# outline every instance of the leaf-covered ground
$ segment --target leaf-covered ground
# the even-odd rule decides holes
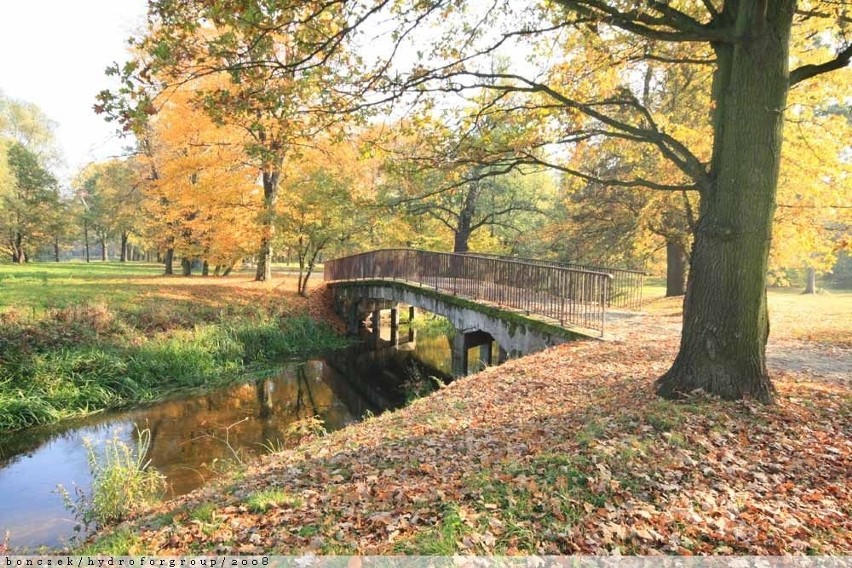
[[[449,554],[456,553],[729,554],[852,554],[852,394],[846,381],[825,380],[815,371],[771,369],[778,393],[776,406],[698,398],[680,404],[656,399],[652,381],[666,370],[677,348],[678,305],[665,302],[652,307],[651,314],[623,322],[612,331],[622,340],[567,344],[467,377],[405,408],[270,456],[220,485],[191,494],[102,537],[92,549],[169,554],[195,552],[276,553]],[[849,361],[849,327],[837,331],[836,362]],[[773,330],[779,341],[798,341],[793,323]]]

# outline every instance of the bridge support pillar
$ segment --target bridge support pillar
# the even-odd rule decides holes
[[[390,341],[393,347],[399,347],[399,327],[392,325],[390,329]]]
[[[347,333],[351,335],[357,335],[362,327],[364,327],[363,320],[363,313],[358,308],[357,304],[351,305],[345,310],[345,316],[347,329]]]
[[[399,304],[394,304],[390,311],[390,321],[391,329],[397,329],[400,323],[399,310]]]
[[[371,321],[373,332],[376,333],[380,330],[381,316],[381,309],[375,308],[372,312]]]
[[[453,337],[451,350],[452,352],[452,374],[457,377],[466,376],[468,373],[468,347],[465,333],[460,332]]]
[[[493,364],[492,353],[492,342],[489,341],[480,345],[479,350],[479,358],[481,363],[483,367],[490,366]]]
[[[506,362],[508,359],[508,353],[503,347],[499,347],[498,354],[498,364],[502,364]]]
[[[415,307],[410,305],[409,310],[409,324],[414,321],[415,315]]]

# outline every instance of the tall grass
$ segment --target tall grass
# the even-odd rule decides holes
[[[151,431],[146,429],[137,432],[136,448],[131,447],[115,436],[105,443],[102,455],[98,453],[97,448],[91,441],[85,440],[92,479],[91,493],[87,493],[76,487],[73,497],[61,484],[58,488],[59,493],[63,496],[66,506],[86,528],[95,523],[101,527],[119,522],[139,508],[159,498],[165,488],[165,478],[158,472],[150,467],[150,460],[146,459],[151,439]]]
[[[190,316],[176,308],[166,324],[159,305],[152,313],[135,308],[124,311],[96,305],[82,308],[51,310],[37,319],[7,311],[0,320],[0,431],[14,430],[108,408],[122,407],[163,397],[175,391],[223,384],[245,373],[271,368],[284,358],[341,347],[346,343],[328,327],[305,316],[287,317],[252,308],[242,313],[226,313],[198,310]]]

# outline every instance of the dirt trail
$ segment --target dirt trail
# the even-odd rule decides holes
[[[786,329],[782,329],[770,336],[767,348],[767,361],[770,372],[775,371],[803,372],[813,378],[849,386],[852,385],[852,348],[832,343],[820,343],[790,337]],[[657,309],[651,312],[635,312],[615,311],[607,314],[607,332],[605,338],[610,340],[636,342],[676,342],[679,338],[683,319],[676,304],[668,302],[668,309]]]

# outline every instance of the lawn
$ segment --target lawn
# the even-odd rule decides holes
[[[331,320],[323,306],[297,295],[294,275],[280,276],[267,283],[254,282],[251,273],[237,273],[226,278],[163,276],[161,265],[133,263],[47,263],[21,266],[0,265],[0,431],[23,428],[109,408],[122,407],[158,399],[180,390],[216,387],[250,372],[267,372],[289,357],[344,345],[344,341],[322,320]]]
[[[65,263],[42,263],[22,265],[0,264],[0,308],[15,307],[20,309],[39,310],[64,307],[78,303],[107,300],[115,302],[127,301],[155,285],[164,271],[162,265],[142,263],[94,263],[69,262]]]
[[[114,262],[63,262],[59,263],[0,264],[0,310],[10,307],[39,312],[49,308],[60,308],[87,302],[102,302],[119,303],[129,301],[140,295],[160,294],[166,288],[190,291],[196,286],[213,285],[217,290],[230,289],[249,290],[249,294],[264,296],[280,292],[291,297],[296,288],[296,281],[290,266],[277,263],[273,265],[273,283],[253,283],[253,270],[248,268],[236,272],[227,278],[203,277],[195,275],[187,279],[179,275],[164,277],[162,264],[131,262],[126,263]],[[321,268],[312,275],[311,284],[315,286],[322,280]],[[197,299],[204,294],[187,293]]]

